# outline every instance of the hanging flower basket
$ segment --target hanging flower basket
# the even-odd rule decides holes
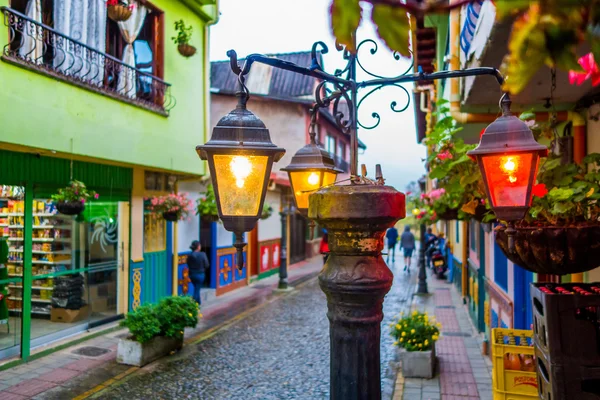
[[[177,212],[164,212],[162,215],[164,220],[174,222],[178,220],[179,218],[179,216]]]
[[[273,211],[273,207],[269,204],[265,203],[260,217],[261,220],[265,220],[269,218],[272,214],[274,210]]]
[[[78,215],[82,213],[85,209],[85,203],[78,201],[73,202],[60,202],[56,203],[56,207],[60,214],[69,215]]]
[[[107,8],[108,17],[112,20],[116,22],[121,22],[126,21],[132,16],[133,7],[120,4],[114,5],[108,5]]]
[[[447,209],[443,212],[437,214],[438,218],[438,219],[446,221],[457,220],[458,218],[458,209]]]
[[[201,221],[207,223],[218,222],[219,220],[219,216],[217,215],[210,215],[206,214],[208,215],[201,215]]]
[[[192,57],[197,51],[197,50],[194,46],[187,44],[179,44],[178,46],[178,50],[181,55],[187,58]]]
[[[495,240],[507,258],[516,264],[530,271],[543,274],[563,275],[588,271],[600,266],[600,225],[594,224],[564,227],[548,226],[516,227],[514,251],[509,251],[508,240],[505,226],[501,226],[496,229]]]

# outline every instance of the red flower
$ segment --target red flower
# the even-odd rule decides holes
[[[441,160],[452,159],[453,157],[451,153],[447,150],[443,152],[442,152],[437,155],[437,158]]]
[[[585,72],[569,71],[569,78],[570,84],[575,84],[579,85],[583,84],[586,80],[591,78],[593,87],[600,84],[600,70],[594,59],[593,53],[588,53],[580,58],[578,62],[581,66]]]
[[[543,197],[548,193],[548,191],[545,185],[546,184],[540,183],[542,184],[536,184],[532,189],[532,195],[538,197],[542,198]]]

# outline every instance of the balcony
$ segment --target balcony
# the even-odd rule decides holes
[[[170,93],[170,84],[148,73],[128,65],[108,54],[96,50],[41,23],[35,21],[17,11],[7,7],[0,7],[4,17],[5,25],[9,28],[8,40],[1,57],[4,61],[109,97],[166,116],[175,105],[175,100]]]
[[[335,157],[334,155],[334,159],[336,167],[340,169],[345,173],[349,173],[350,171],[350,166],[348,162],[341,157],[336,155]]]

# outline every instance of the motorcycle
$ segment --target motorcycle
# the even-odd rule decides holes
[[[433,271],[439,279],[444,279],[444,275],[448,268],[446,260],[443,253],[443,247],[438,238],[430,244],[427,250],[429,254]]]

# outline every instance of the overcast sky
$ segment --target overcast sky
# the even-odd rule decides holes
[[[220,0],[221,17],[218,23],[210,29],[210,60],[214,61],[226,59],[226,50],[235,49],[240,58],[252,53],[283,53],[310,50],[314,41],[323,41],[329,46],[330,52],[324,56],[324,67],[329,73],[344,64],[339,52],[335,51],[334,40],[329,27],[329,0]],[[424,172],[422,159],[425,155],[425,147],[416,143],[413,103],[403,113],[394,113],[390,108],[390,103],[395,100],[402,109],[408,99],[402,88],[388,87],[374,93],[362,103],[359,113],[359,120],[367,127],[375,122],[371,117],[371,112],[378,112],[381,117],[381,124],[374,130],[359,129],[359,137],[368,147],[358,161],[367,165],[369,176],[374,177],[376,163],[381,164],[386,183],[403,192],[408,183],[419,178]],[[411,64],[409,60],[396,61],[381,43],[376,55],[371,55],[366,47],[359,54],[362,64],[371,72],[384,76],[396,76],[407,70]],[[376,37],[372,25],[364,22],[358,34],[359,40]],[[364,80],[370,78],[364,73],[359,73],[357,79]],[[412,93],[413,84],[406,84],[407,93]],[[368,91],[358,92],[364,96]]]

